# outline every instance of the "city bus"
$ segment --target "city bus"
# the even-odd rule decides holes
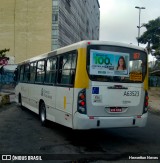
[[[143,127],[146,125],[148,114],[148,66],[147,51],[143,48],[129,44],[125,44],[121,43],[104,41],[89,40],[79,42],[32,58],[24,61],[18,64],[17,83],[15,90],[16,100],[20,105],[38,114],[42,125],[45,125],[47,120],[60,124],[73,129],[81,130],[107,128],[132,127]]]

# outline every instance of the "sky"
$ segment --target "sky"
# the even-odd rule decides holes
[[[138,35],[138,30],[137,26],[139,25],[139,10],[134,7],[136,6],[143,7],[147,8],[141,10],[141,14],[140,17],[141,21],[141,25],[144,23],[148,23],[148,21],[155,19],[160,16],[160,0],[99,0],[100,6],[100,40],[113,41],[126,43],[130,44],[138,45],[136,38]],[[140,30],[141,35],[146,30],[143,26]],[[154,58],[149,55],[149,60],[154,60]],[[145,47],[145,45],[141,44],[140,45],[140,46]]]

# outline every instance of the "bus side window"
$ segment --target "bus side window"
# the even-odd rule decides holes
[[[60,84],[61,82],[62,71],[63,61],[63,56],[60,56],[58,59],[58,72],[57,83]]]
[[[50,84],[54,84],[55,82],[56,77],[57,63],[57,58],[53,57],[55,58],[49,58],[47,61],[46,70],[46,74],[45,83]]]
[[[76,69],[77,58],[77,54],[75,50],[72,55],[72,60],[71,73],[71,84],[74,84],[75,77]]]
[[[72,55],[70,54],[68,54],[64,56],[63,59],[62,73],[61,82],[63,84],[71,84],[70,80],[71,76],[70,72],[71,68]]]
[[[20,70],[20,82],[23,82],[24,69],[24,65],[21,65]]]
[[[71,85],[75,84],[74,83],[75,75],[76,64],[77,58],[76,51],[72,51],[72,52],[67,53],[59,57],[59,65],[58,74],[58,78],[57,80],[58,84]]]
[[[71,84],[74,84],[75,74],[75,70],[71,70]]]
[[[14,72],[14,81],[17,82],[18,80],[18,68],[16,68]]]
[[[41,60],[37,62],[37,66],[36,75],[36,82],[41,83],[45,82],[44,81],[45,73],[45,60]]]
[[[35,82],[36,70],[36,62],[34,62],[30,64],[30,83],[34,83]]]
[[[24,82],[29,82],[30,78],[30,65],[28,63],[26,66],[25,64],[24,70],[25,68],[24,73]]]

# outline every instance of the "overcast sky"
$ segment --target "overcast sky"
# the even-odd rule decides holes
[[[142,10],[141,11],[141,25],[144,23],[148,23],[149,20],[155,19],[160,16],[160,0],[99,0],[100,6],[100,40],[117,41],[119,42],[130,43],[137,45],[137,41],[136,38],[138,35],[138,30],[137,26],[139,25],[139,10],[134,7],[136,6],[143,7],[147,8]],[[146,30],[143,26],[141,29],[141,34]],[[140,44],[140,46],[145,46],[142,44]]]

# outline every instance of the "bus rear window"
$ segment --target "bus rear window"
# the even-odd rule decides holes
[[[140,51],[140,50],[123,47],[114,46],[98,45],[89,45],[87,51],[87,69],[90,79],[94,81],[115,82],[143,82],[144,79],[146,74],[147,60],[147,55],[144,51]]]

